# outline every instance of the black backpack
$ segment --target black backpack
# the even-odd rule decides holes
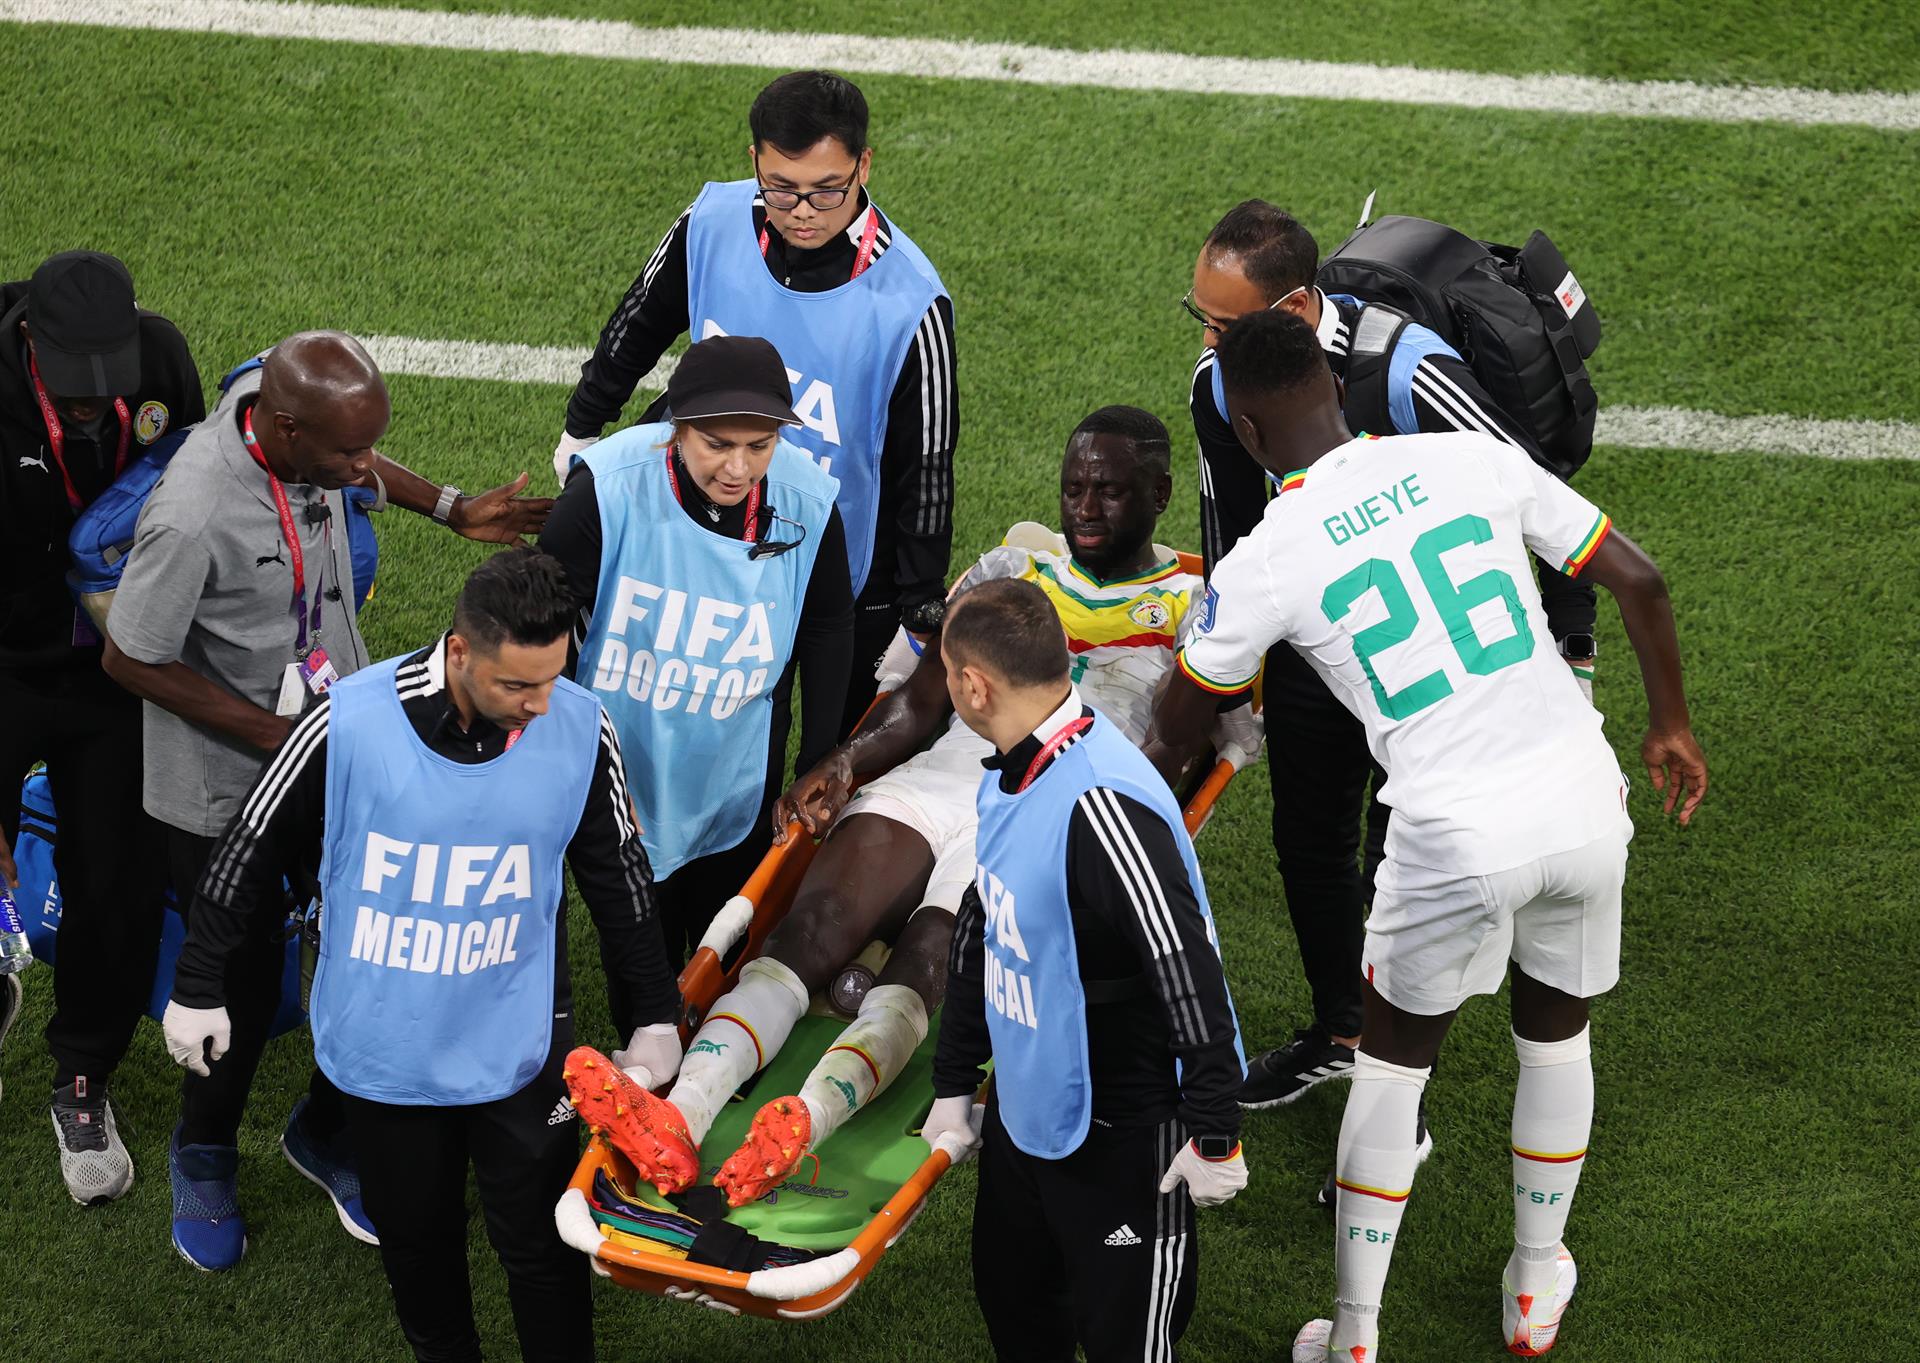
[[[1501,412],[1530,432],[1549,466],[1564,479],[1580,467],[1591,452],[1598,398],[1583,364],[1600,343],[1601,325],[1596,311],[1555,245],[1537,229],[1521,249],[1477,240],[1442,224],[1401,215],[1362,224],[1320,267],[1316,281],[1325,292],[1348,294],[1373,307],[1387,307],[1436,332],[1459,352]],[[1347,381],[1349,415],[1374,429],[1393,429],[1386,419],[1388,357],[1401,328],[1396,326],[1379,352],[1363,357],[1356,346]]]

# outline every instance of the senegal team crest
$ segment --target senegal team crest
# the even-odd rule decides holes
[[[156,400],[149,400],[141,405],[135,417],[134,425],[136,438],[142,445],[150,445],[164,433],[168,425],[170,415],[167,406]]]
[[[1171,613],[1165,603],[1157,599],[1150,598],[1138,602],[1128,610],[1128,616],[1131,621],[1142,628],[1157,631],[1166,629],[1171,620]]]

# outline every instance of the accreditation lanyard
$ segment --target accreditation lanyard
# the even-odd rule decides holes
[[[306,605],[304,558],[298,532],[283,485],[268,464],[254,432],[250,406],[242,417],[242,436],[249,454],[267,475],[290,558],[294,582],[293,608],[297,624],[296,655],[303,660],[318,645],[322,615],[322,593],[316,589],[310,619]],[[313,635],[313,645],[309,646],[309,624]],[[330,543],[330,523],[326,533]]]
[[[1025,775],[1013,793],[1021,794],[1031,785],[1045,765],[1072,740],[1091,726],[1092,720],[1086,717],[1081,717],[1067,724],[1046,743],[1028,768]]]
[[[48,433],[49,449],[60,472],[71,509],[77,514],[86,506],[69,472],[64,459],[64,432],[60,418],[38,373],[37,364],[30,354],[29,367],[33,390]],[[133,425],[128,408],[123,398],[115,397],[114,410],[120,427],[113,474],[116,480],[127,462]]]
[[[849,282],[858,278],[870,266],[877,237],[879,215],[870,207],[868,211],[868,219],[857,250],[855,262],[851,272]],[[770,239],[767,227],[763,226],[760,230],[758,238],[759,251],[764,260],[769,249]]]
[[[762,482],[755,482],[751,487],[747,497],[743,538],[746,543],[753,544],[757,538],[757,521],[761,498]],[[676,500],[684,505],[675,467],[678,449],[677,444],[670,447],[667,454],[667,469],[671,489]]]

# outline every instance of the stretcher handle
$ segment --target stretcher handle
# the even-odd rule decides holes
[[[1235,769],[1230,762],[1223,759],[1218,761],[1184,807],[1183,818],[1189,837],[1196,837],[1207,822],[1217,801],[1235,775]]]

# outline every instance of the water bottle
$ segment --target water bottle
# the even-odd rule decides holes
[[[33,963],[34,958],[16,902],[4,883],[0,881],[0,975],[13,974],[24,970]]]

